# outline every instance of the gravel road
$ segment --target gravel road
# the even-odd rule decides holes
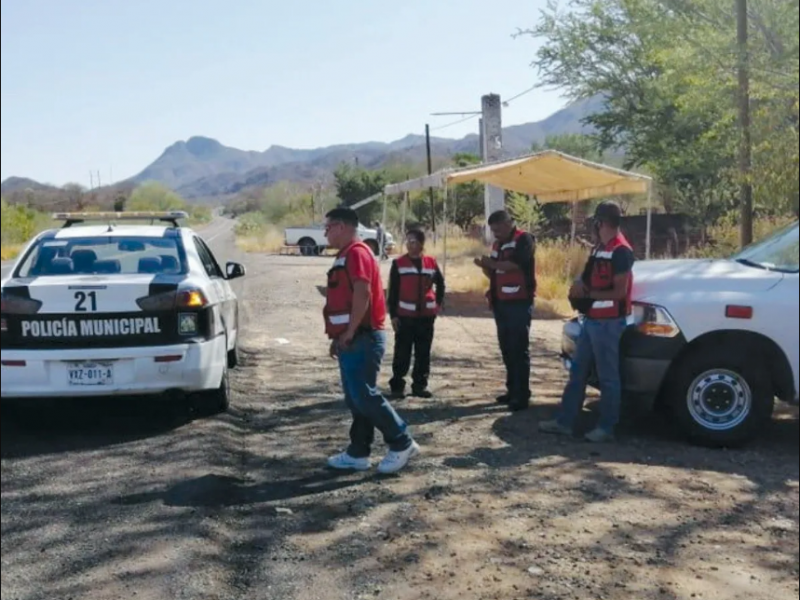
[[[243,366],[234,374],[234,408],[224,416],[203,420],[183,406],[160,400],[60,401],[36,412],[2,407],[2,600],[387,600],[648,599],[789,600],[798,597],[798,427],[796,411],[781,412],[767,437],[745,451],[719,452],[688,447],[656,419],[641,421],[617,446],[602,448],[537,436],[535,423],[552,415],[565,379],[556,357],[561,323],[537,320],[534,352],[536,407],[524,414],[511,416],[491,403],[502,379],[491,323],[481,311],[452,311],[438,323],[433,401],[408,400],[398,405],[424,449],[424,456],[399,478],[381,478],[373,474],[337,475],[323,469],[325,458],[346,445],[347,424],[334,363],[327,359],[320,312],[328,259],[239,256],[229,221],[217,220],[203,234],[222,259],[243,260],[250,271],[237,290],[244,300]]]

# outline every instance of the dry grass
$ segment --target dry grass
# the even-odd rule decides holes
[[[284,234],[276,228],[268,227],[261,231],[250,233],[249,235],[237,237],[237,245],[243,251],[249,253],[265,253],[269,254],[279,252],[285,243]]]
[[[458,236],[450,236],[447,240],[447,254],[448,260],[452,259],[456,260],[466,258],[476,258],[488,253],[487,245],[481,240],[460,235]],[[438,260],[443,261],[445,254],[445,246],[443,238],[439,238],[436,243],[429,243],[427,247],[428,251],[435,256]]]
[[[3,262],[13,260],[18,256],[22,249],[22,245],[3,245],[0,249],[0,258]]]

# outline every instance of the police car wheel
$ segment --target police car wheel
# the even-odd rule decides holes
[[[230,384],[229,369],[226,364],[223,373],[220,385],[217,389],[211,390],[198,394],[195,403],[196,410],[202,415],[206,415],[211,416],[227,412],[229,410],[231,402],[231,391]]]
[[[238,346],[236,346],[228,352],[228,369],[236,369],[240,363],[240,359]]]
[[[720,348],[706,349],[687,356],[677,368],[669,394],[674,414],[680,428],[694,443],[709,447],[737,447],[747,444],[759,435],[771,421],[775,406],[775,396],[768,369],[743,350]]]

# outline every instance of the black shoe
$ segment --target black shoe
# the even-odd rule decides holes
[[[530,402],[528,401],[524,402],[520,402],[512,401],[509,405],[511,412],[521,412],[530,409]]]
[[[406,398],[406,395],[404,390],[392,390],[389,400],[402,400]]]
[[[433,399],[433,394],[429,390],[425,389],[413,389],[412,392],[413,397],[424,399]]]
[[[496,399],[496,403],[500,405],[509,405],[511,402],[511,396],[507,394],[505,394],[500,396]]]

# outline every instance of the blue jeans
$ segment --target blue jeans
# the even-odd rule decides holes
[[[533,305],[525,302],[497,302],[494,311],[500,347],[507,372],[507,391],[513,403],[528,403],[531,398],[530,380],[531,370],[530,336],[533,313]]]
[[[382,361],[386,351],[386,334],[382,330],[358,334],[349,347],[345,350],[340,351],[339,362],[346,403],[353,416],[353,422],[350,433],[351,444],[347,452],[354,458],[365,458],[370,456],[376,428],[382,433],[387,444],[392,451],[406,451],[412,444],[412,439],[409,434],[407,426],[378,389],[377,381]]]
[[[559,421],[562,426],[572,429],[584,405],[588,381],[591,375],[592,366],[596,366],[601,392],[601,416],[599,427],[609,433],[613,433],[620,419],[622,396],[622,388],[620,362],[620,350],[622,337],[627,327],[627,321],[623,319],[598,320],[586,319],[577,346],[570,373],[570,378],[564,393]]]

